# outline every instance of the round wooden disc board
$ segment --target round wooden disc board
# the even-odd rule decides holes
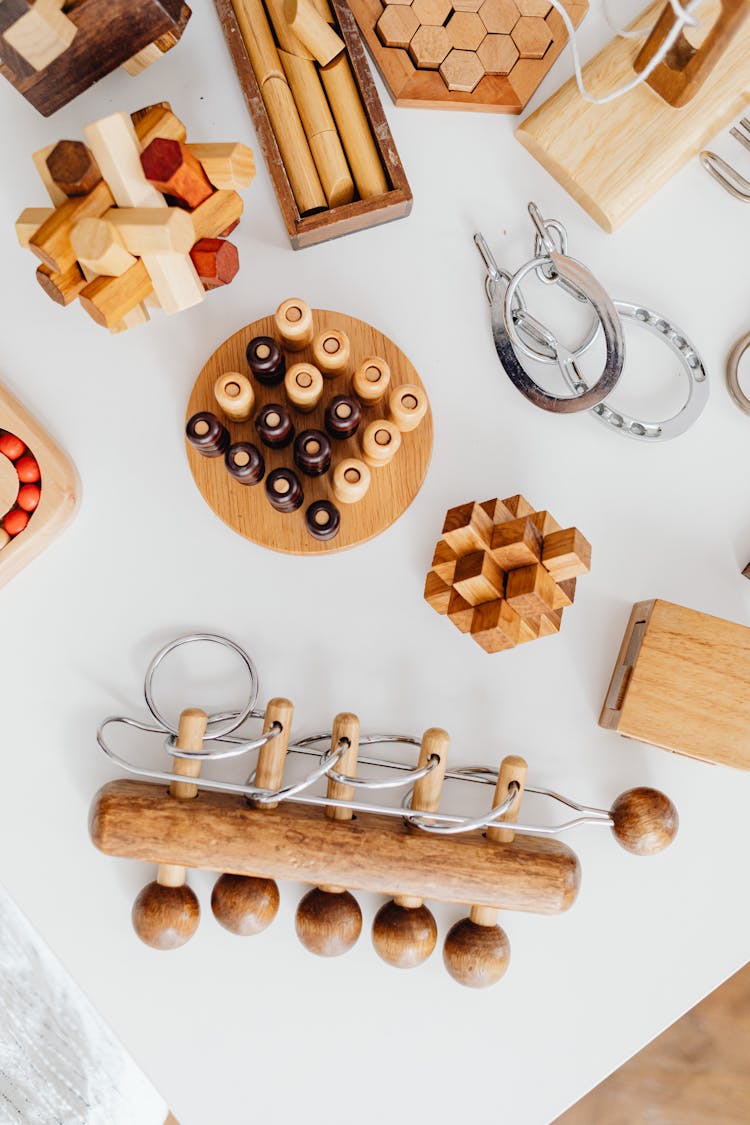
[[[368,355],[384,358],[392,369],[389,390],[380,402],[371,407],[362,403],[363,417],[356,435],[343,441],[332,439],[332,465],[327,473],[314,478],[298,473],[304,492],[304,504],[294,513],[277,512],[267,500],[263,482],[252,487],[237,482],[226,470],[223,457],[206,458],[186,442],[188,460],[196,484],[212,510],[235,531],[259,545],[289,554],[319,554],[339,551],[366,541],[383,532],[407,509],[422,485],[430,461],[433,439],[433,426],[430,408],[417,429],[402,434],[402,444],[389,465],[371,469],[372,483],[365,497],[356,504],[337,504],[330,484],[334,467],[343,458],[360,457],[359,436],[371,421],[386,417],[389,391],[405,382],[423,386],[412,364],[390,339],[363,321],[335,312],[313,309],[314,333],[337,328],[349,337],[352,356],[347,374],[325,379],[322,398],[313,411],[304,414],[288,402],[283,384],[266,387],[253,378],[246,360],[246,347],[252,338],[264,335],[278,339],[273,316],[265,317],[240,330],[221,345],[202,368],[190,396],[186,419],[201,411],[213,411],[228,428],[232,442],[251,441],[262,451],[267,473],[280,466],[294,468],[292,445],[277,451],[260,444],[253,420],[267,403],[280,402],[290,410],[296,433],[306,429],[324,430],[325,405],[336,395],[350,393],[351,374]],[[212,390],[218,377],[234,370],[250,378],[256,397],[253,413],[246,423],[232,422],[221,413]],[[305,527],[305,511],[311,502],[322,499],[333,500],[341,514],[339,535],[328,541],[315,540]],[[288,367],[297,362],[313,362],[310,346],[299,352],[285,352]]]

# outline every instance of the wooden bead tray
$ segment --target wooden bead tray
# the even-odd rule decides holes
[[[342,550],[367,541],[387,529],[410,505],[422,485],[430,460],[433,440],[433,426],[430,408],[417,429],[402,434],[401,446],[390,465],[372,469],[370,489],[359,503],[338,505],[342,519],[337,537],[327,541],[315,540],[305,528],[305,509],[315,500],[334,500],[330,482],[335,464],[347,457],[360,457],[359,438],[367,424],[387,414],[387,397],[373,406],[362,403],[362,420],[358,432],[350,439],[333,441],[332,469],[320,477],[300,476],[305,496],[303,505],[295,512],[283,514],[272,508],[265,495],[264,483],[249,487],[234,480],[226,470],[223,457],[206,458],[186,442],[188,459],[195,482],[207,503],[219,517],[235,531],[261,546],[291,554],[319,554]],[[321,400],[311,413],[303,413],[288,402],[283,385],[267,386],[252,380],[256,398],[253,413],[247,422],[236,423],[221,415],[212,390],[219,375],[233,371],[250,375],[245,353],[248,342],[256,336],[277,337],[273,315],[255,321],[229,338],[213,353],[201,371],[190,395],[186,418],[202,410],[216,413],[229,431],[232,441],[251,441],[261,449],[267,472],[282,466],[294,467],[292,448],[271,449],[259,443],[253,419],[267,403],[280,402],[289,409],[297,433],[304,429],[324,429],[325,407],[334,396],[349,393],[350,375],[325,379]],[[313,310],[314,333],[335,328],[347,334],[351,344],[350,372],[368,356],[381,356],[391,367],[391,390],[405,383],[423,386],[414,366],[392,341],[367,323],[334,311]],[[287,363],[313,362],[311,346],[297,352],[287,352]]]
[[[17,457],[0,453],[0,587],[6,583],[32,559],[46,548],[55,536],[60,533],[73,517],[78,500],[79,482],[76,470],[72,463],[41,426],[4,387],[0,386],[0,436],[13,436],[24,448]],[[37,507],[25,509],[29,516],[26,526],[16,532],[11,521],[9,533],[4,527],[5,520],[25,511],[19,500],[25,479],[40,488]],[[24,460],[38,464],[38,473],[22,474],[18,465]]]

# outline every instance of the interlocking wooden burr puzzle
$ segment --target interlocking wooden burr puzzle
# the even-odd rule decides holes
[[[722,6],[731,17],[733,38],[721,36],[716,21],[702,48],[693,49],[682,34],[663,63],[654,71],[649,84],[640,84],[612,102],[596,104],[583,98],[573,77],[518,127],[517,139],[605,230],[614,231],[647,201],[735,117],[745,111],[750,95],[750,4],[725,0]],[[603,97],[637,78],[637,71],[660,43],[666,21],[671,27],[674,15],[671,5],[659,0],[632,22],[631,29],[658,25],[645,46],[642,39],[617,36],[583,68],[583,82],[595,97]],[[707,4],[697,9],[698,26],[691,34],[701,36],[714,20],[718,4]],[[704,77],[707,68],[710,72],[700,86],[695,79]],[[696,76],[697,62],[701,61],[701,73]]]
[[[72,519],[78,502],[79,484],[77,473],[71,461],[42,427],[6,388],[0,386],[0,587],[8,581],[33,558],[44,550]]]
[[[412,502],[426,474],[432,450],[432,418],[425,388],[407,357],[386,337],[371,326],[344,314],[311,309],[302,299],[284,300],[274,316],[255,321],[225,341],[206,362],[194,386],[187,409],[186,442],[189,464],[197,486],[212,509],[229,527],[256,543],[282,552],[304,554],[336,551],[366,541],[388,528]]]
[[[413,0],[412,4],[387,0],[351,0],[350,4],[375,63],[395,103],[401,106],[520,113],[567,43],[567,33],[560,15],[547,0]],[[579,25],[589,8],[585,0],[566,0],[565,8],[575,26]]]
[[[296,249],[404,216],[411,210],[412,195],[364,55],[364,48],[349,6],[342,0],[217,0],[214,0],[291,241]]]
[[[633,607],[600,717],[599,724],[620,734],[688,756],[741,769],[750,769],[750,628],[657,599],[641,602]]]
[[[577,528],[562,529],[547,510],[536,511],[523,496],[517,495],[502,500],[494,499],[482,503],[470,502],[448,511],[425,584],[424,599],[489,653],[507,650],[520,644],[559,632],[564,608],[573,604],[577,578],[590,570],[591,547]]]
[[[141,721],[117,716],[105,719],[96,735],[100,746],[120,767],[147,780],[118,780],[103,786],[93,801],[90,818],[91,839],[102,852],[157,864],[156,878],[139,893],[132,911],[133,927],[144,942],[161,951],[181,946],[195,933],[201,915],[197,897],[187,884],[187,868],[200,868],[220,872],[210,901],[215,917],[228,931],[245,936],[261,933],[273,920],[279,908],[278,878],[311,885],[296,909],[296,932],[310,952],[327,957],[343,954],[358,940],[363,924],[361,908],[349,889],[385,895],[388,900],[377,912],[371,933],[375,950],[387,964],[400,968],[415,968],[431,955],[438,939],[437,924],[424,898],[466,906],[470,912],[449,929],[442,952],[448,973],[463,986],[482,988],[497,982],[507,969],[511,946],[497,919],[500,910],[555,914],[569,909],[577,895],[581,869],[575,853],[555,837],[581,824],[608,827],[625,850],[645,857],[669,846],[679,827],[676,809],[663,793],[639,786],[620,795],[609,811],[584,805],[527,783],[525,759],[507,755],[497,769],[488,766],[448,767],[449,734],[433,727],[421,736],[362,734],[356,714],[337,714],[330,732],[292,739],[294,707],[287,698],[270,699],[263,713],[255,710],[259,683],[253,659],[235,643],[216,634],[188,634],[169,643],[155,656],[146,674],[145,696],[152,715],[145,730],[164,733],[170,760],[153,769],[137,766],[110,745],[112,725],[141,726]],[[154,672],[174,649],[190,643],[219,644],[236,652],[251,677],[249,699],[241,711],[212,716],[199,707],[186,708],[172,725],[155,704],[152,687]],[[579,816],[560,824],[535,826],[519,820],[524,792],[544,797],[573,809]],[[487,812],[471,816],[441,810],[443,786],[458,794],[477,784],[493,787]],[[245,785],[205,777],[203,763],[257,752],[256,767]],[[418,754],[414,765],[396,756],[371,757],[367,747],[386,745]],[[261,736],[235,734],[251,715],[264,715]],[[381,803],[379,792],[404,792],[399,805]]]
[[[225,237],[237,226],[244,203],[236,189],[249,187],[255,173],[252,150],[240,143],[189,144],[185,128],[165,101],[131,114],[115,113],[84,128],[85,142],[65,139],[35,153],[33,159],[53,206],[25,209],[15,224],[19,242],[40,260],[36,275],[41,287],[56,304],[67,306],[78,298],[82,308],[98,324],[115,333],[146,323],[150,318],[149,308],[160,307],[168,316],[202,302],[206,292],[231,282],[239,269],[237,250]]]
[[[44,116],[50,115],[120,65],[135,77],[178,43],[191,15],[191,9],[181,0],[0,0],[0,73]]]

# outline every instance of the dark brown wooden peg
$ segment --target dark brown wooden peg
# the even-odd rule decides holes
[[[294,439],[295,431],[289,411],[279,403],[269,403],[260,411],[255,420],[255,426],[262,443],[271,448],[278,449],[287,447]]]
[[[320,430],[310,429],[301,432],[297,435],[294,445],[294,461],[297,468],[307,476],[314,477],[326,473],[330,467],[332,454],[330,438]]]
[[[226,468],[232,477],[242,484],[250,486],[257,484],[262,480],[265,474],[265,464],[263,456],[254,444],[247,442],[238,442],[231,445],[226,452],[225,457]]]
[[[286,368],[284,355],[278,343],[271,337],[262,336],[251,339],[246,348],[246,358],[252,373],[259,382],[265,385],[277,385],[283,380]]]
[[[88,194],[102,178],[102,174],[92,153],[84,143],[76,140],[62,140],[57,143],[49,154],[46,161],[49,173],[56,185],[68,196],[79,196]]]
[[[203,455],[207,457],[216,457],[224,455],[230,443],[230,436],[228,431],[213,413],[205,411],[194,414],[188,421],[186,428],[186,436],[188,441]]]
[[[325,426],[328,433],[332,438],[342,440],[351,437],[357,430],[360,424],[362,416],[362,409],[358,400],[350,396],[338,395],[331,399],[325,411]]]
[[[302,504],[304,500],[304,493],[299,479],[294,471],[285,467],[279,467],[268,474],[265,484],[266,495],[271,505],[278,511],[284,513],[290,513],[296,511]]]
[[[338,534],[340,527],[340,512],[332,502],[325,500],[321,500],[311,503],[305,514],[306,526],[309,533],[313,538],[323,541],[333,539]]]

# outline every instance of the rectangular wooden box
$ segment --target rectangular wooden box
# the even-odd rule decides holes
[[[412,194],[366,60],[364,46],[354,18],[345,0],[330,0],[353,73],[390,188],[386,194],[306,216],[300,215],[287,176],[278,146],[238,24],[231,0],[214,0],[224,33],[268,169],[272,179],[292,247],[298,249],[407,216],[412,208]]]
[[[744,769],[750,769],[750,628],[656,599],[634,605],[598,723],[607,729],[687,756]]]

